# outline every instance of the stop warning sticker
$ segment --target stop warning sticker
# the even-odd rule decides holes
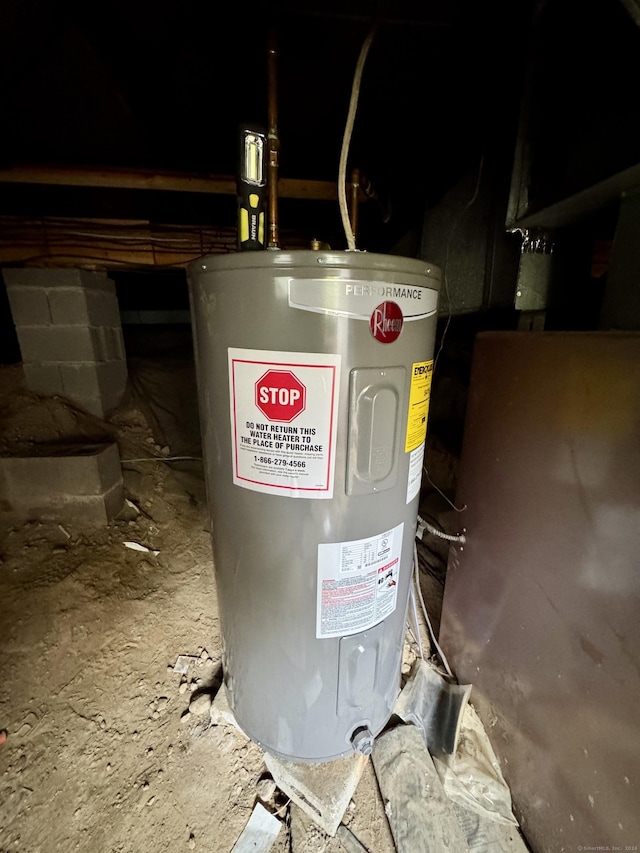
[[[340,367],[340,355],[330,354],[281,352],[228,348],[229,370],[230,410],[233,462],[233,480],[236,485],[256,491],[296,498],[332,498],[333,492]]]

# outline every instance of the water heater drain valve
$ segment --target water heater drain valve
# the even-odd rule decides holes
[[[372,753],[374,738],[368,727],[360,727],[354,731],[351,740],[352,746],[355,751],[364,755],[369,755]]]

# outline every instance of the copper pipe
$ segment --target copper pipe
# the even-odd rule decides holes
[[[388,222],[391,216],[391,208],[388,202],[383,202],[373,187],[368,177],[358,168],[354,168],[351,173],[351,178],[350,182],[347,186],[350,191],[348,197],[349,218],[354,240],[357,240],[357,235],[359,223],[359,206],[360,202],[369,200],[374,201],[384,222]]]
[[[268,200],[269,234],[267,248],[272,249],[280,249],[279,242],[278,219],[278,192],[279,142],[277,124],[277,50],[276,35],[274,30],[270,30],[268,38],[268,181],[267,185],[268,193]]]
[[[369,179],[360,173],[360,186],[364,195],[366,198],[375,202],[382,218],[383,222],[387,223],[391,217],[391,204],[387,201],[383,201],[373,187]]]

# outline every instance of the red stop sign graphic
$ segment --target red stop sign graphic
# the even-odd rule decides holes
[[[270,369],[255,383],[255,399],[256,405],[269,421],[290,422],[305,410],[306,400],[306,387],[291,371]]]

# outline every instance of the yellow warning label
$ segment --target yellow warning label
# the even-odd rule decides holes
[[[423,362],[413,363],[412,369],[405,452],[410,452],[416,449],[425,441],[433,370],[433,360]]]

